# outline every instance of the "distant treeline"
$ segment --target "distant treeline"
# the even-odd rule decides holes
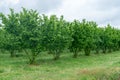
[[[44,14],[42,15],[41,15],[35,10],[28,10],[24,8],[21,11],[17,13],[12,9],[10,9],[10,14],[6,15],[2,13],[0,13],[0,18],[2,22],[0,25],[2,27],[0,30],[0,49],[9,51],[11,55],[11,57],[14,57],[15,55],[15,50],[21,51],[21,50],[25,52],[30,62],[30,64],[33,64],[34,63],[36,58],[40,53],[44,51],[48,51],[49,53],[53,54],[55,60],[59,59],[61,53],[66,49],[73,53],[73,57],[75,58],[77,57],[79,52],[82,51],[84,51],[85,55],[88,56],[90,55],[91,51],[95,51],[96,54],[98,54],[101,50],[103,53],[115,51],[120,49],[120,30],[115,28],[114,28],[109,24],[105,27],[98,27],[97,23],[93,21],[86,21],[84,18],[82,21],[76,20],[72,21],[74,22],[69,22],[65,20],[63,16],[62,16],[59,18],[55,15],[48,16]]]

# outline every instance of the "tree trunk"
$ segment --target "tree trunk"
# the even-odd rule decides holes
[[[108,52],[111,53],[112,51],[112,49],[109,49]]]
[[[35,57],[32,57],[29,61],[30,64],[35,64]]]
[[[99,49],[96,49],[96,52],[94,53],[99,54]]]
[[[61,56],[57,55],[54,57],[54,60],[58,60],[60,57]]]
[[[13,49],[12,51],[11,49],[10,54],[11,57],[16,57],[16,55]]]
[[[78,54],[76,51],[73,56],[73,58],[77,58]]]
[[[105,54],[106,53],[106,49],[103,49],[103,53]]]
[[[29,59],[29,64],[35,64],[35,60],[37,56],[39,53],[32,53],[34,52],[30,53],[26,50],[24,50],[26,54],[28,59]]]
[[[77,58],[78,54],[78,49],[76,48],[73,53],[73,58]]]
[[[88,56],[90,55],[90,49],[85,49],[84,52],[85,50],[85,55]]]
[[[59,51],[55,51],[54,56],[54,60],[58,60],[60,57],[60,52]]]

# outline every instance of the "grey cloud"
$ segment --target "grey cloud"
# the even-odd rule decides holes
[[[120,18],[119,14],[120,12],[120,0],[97,0],[99,1],[95,4],[97,5],[94,5],[94,9],[96,9],[96,11],[100,11],[104,13],[105,12],[107,12],[107,14],[105,18],[103,16],[103,19],[100,19],[102,20],[97,23],[102,24],[106,24],[110,23],[112,25],[116,27],[120,27],[120,22],[119,24]],[[104,15],[104,14],[103,13],[103,15]],[[98,16],[99,16],[99,15],[98,14]]]
[[[88,19],[91,14],[92,15],[93,18],[91,19],[97,21],[98,25],[99,24],[105,25],[110,24],[116,27],[118,26],[120,29],[120,22],[119,24],[120,18],[119,14],[120,12],[120,0],[92,0],[86,3],[88,4],[84,5],[90,8],[89,9],[88,11],[91,11],[86,14],[85,13],[86,17],[89,13],[90,15],[87,17]],[[86,7],[84,8],[83,9],[83,10],[87,8]],[[93,15],[92,14],[94,14],[95,11],[95,15]],[[85,12],[87,12],[86,10]]]
[[[111,9],[120,7],[120,0],[98,0],[94,1],[92,5],[95,6],[93,7],[99,10],[103,10],[101,11],[106,10],[110,10]]]
[[[58,7],[62,2],[62,0],[19,0],[19,3],[14,4],[10,3],[11,4],[5,4],[7,1],[8,0],[2,0],[4,1],[0,1],[1,3],[5,3],[1,5],[0,6],[0,12],[8,13],[9,12],[9,8],[12,8],[16,10],[14,11],[20,11],[22,6],[23,7],[24,7],[28,9],[35,9],[42,13],[48,12],[49,11],[53,9]]]
[[[70,20],[77,19],[82,20],[80,19],[86,18],[88,20],[92,20],[96,21],[99,25],[105,25],[109,23],[113,25],[114,26],[119,26],[120,24],[119,25],[120,17],[119,15],[120,11],[120,0],[19,0],[19,3],[15,4],[7,4],[1,5],[1,2],[7,1],[11,1],[9,0],[0,0],[0,12],[8,13],[9,12],[9,8],[14,8],[16,12],[17,11],[20,11],[22,6],[23,7],[30,9],[37,9],[41,14],[43,13],[51,15],[49,14],[55,14],[59,16],[60,15],[64,15],[66,19],[70,21]]]
[[[61,4],[62,0],[20,0],[20,6],[28,8],[36,9],[41,12],[47,12],[55,8],[56,8]]]

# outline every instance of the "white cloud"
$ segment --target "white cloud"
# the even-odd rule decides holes
[[[62,0],[51,0],[53,1],[49,0],[0,0],[0,12],[7,13],[5,14],[9,13],[9,8],[14,8],[16,12],[17,11],[20,11],[22,6],[23,7],[24,7],[28,9],[35,9],[39,11],[41,13],[46,13],[51,10],[55,8],[56,8],[61,4]]]
[[[32,8],[33,9],[37,9],[41,14],[44,13],[49,15],[51,14],[55,14],[59,16],[62,15],[64,15],[66,19],[71,21],[72,20],[76,19],[80,20],[84,18],[88,20],[92,20],[97,22],[100,25],[105,25],[109,23],[115,26],[119,26],[120,28],[119,20],[120,22],[119,12],[120,14],[120,1],[118,0],[113,0],[115,1],[111,0],[0,0],[0,12],[8,13],[9,12],[9,8],[14,8],[16,12],[17,11],[20,11],[22,6],[23,7],[30,9]]]
[[[117,19],[116,15],[118,15],[120,11],[120,8],[116,8],[115,4],[117,3],[115,2],[110,2],[109,4],[109,1],[107,0],[108,1],[108,4],[106,1],[102,0],[88,0],[90,1],[86,0],[64,0],[62,5],[57,9],[53,9],[55,10],[49,12],[48,14],[50,15],[51,14],[64,15],[67,20],[72,20],[76,19],[80,20],[84,18],[88,20],[92,20],[97,22],[100,25],[105,25],[109,23],[116,26],[117,25],[118,25],[117,21],[115,20]],[[113,20],[114,18],[114,22]],[[108,5],[110,6],[107,6]],[[120,18],[119,19],[120,21]]]
[[[1,2],[0,0],[0,5],[6,5],[15,4],[19,3],[19,0],[2,0]]]
[[[0,5],[3,6],[8,6],[6,5],[10,6],[8,5],[14,5],[20,2],[18,1],[20,0],[2,0],[1,2],[0,0]]]

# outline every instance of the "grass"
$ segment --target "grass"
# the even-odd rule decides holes
[[[91,56],[85,56],[81,54],[78,58],[74,59],[73,57],[72,59],[72,54],[67,52],[63,54],[62,55],[60,59],[56,61],[53,61],[53,56],[45,53],[38,56],[37,60],[37,64],[35,65],[31,65],[27,64],[28,62],[27,58],[25,56],[21,56],[16,58],[11,58],[9,57],[9,53],[0,54],[0,80],[120,80],[120,51],[115,52],[106,54],[102,54],[94,55],[96,54],[91,54]],[[23,52],[22,54],[24,54]]]

